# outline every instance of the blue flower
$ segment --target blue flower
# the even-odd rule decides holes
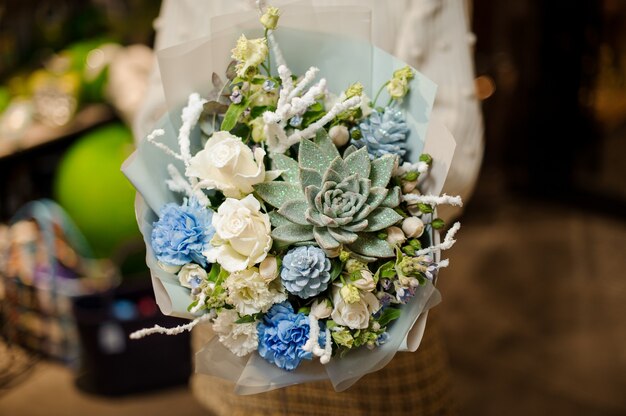
[[[173,203],[166,204],[162,209],[159,220],[154,223],[151,238],[152,247],[158,260],[168,265],[184,265],[191,262],[206,266],[206,259],[201,253],[210,247],[210,241],[215,232],[211,224],[213,211],[200,205],[195,199],[189,200],[185,199],[184,203],[180,206]]]
[[[386,107],[383,113],[373,110],[370,116],[359,124],[362,135],[361,140],[352,140],[352,144],[359,148],[366,146],[371,159],[373,159],[381,157],[386,154],[396,154],[402,157],[406,154],[408,146],[406,140],[409,133],[409,129],[405,121],[401,110],[391,107]]]
[[[263,358],[282,369],[290,371],[295,369],[303,359],[311,360],[312,353],[304,351],[301,347],[308,341],[310,328],[308,316],[301,313],[294,313],[293,308],[288,301],[272,306],[257,327],[259,341],[258,352]],[[320,345],[325,345],[325,331],[320,321],[320,334],[319,341]]]
[[[312,297],[326,290],[330,281],[330,273],[331,265],[330,261],[326,256],[323,250],[314,246],[302,246],[290,250],[283,259],[281,274],[281,280],[287,291],[298,296],[303,299]]]

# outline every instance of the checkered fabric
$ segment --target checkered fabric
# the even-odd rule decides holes
[[[344,416],[359,415],[409,415],[413,416],[430,415],[450,415],[455,413],[453,409],[447,358],[437,324],[436,314],[430,311],[427,329],[420,347],[416,353],[398,353],[389,365],[377,372],[366,376],[349,389],[340,393],[335,392],[329,382],[318,382],[299,385],[251,396],[238,396],[233,394],[233,384],[205,375],[193,375],[192,384],[194,395],[201,404],[217,416],[314,415],[340,415]],[[198,348],[202,344],[201,334],[194,334],[194,347]]]

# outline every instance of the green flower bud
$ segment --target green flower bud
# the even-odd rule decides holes
[[[350,253],[344,250],[342,250],[339,255],[339,257],[340,261],[345,263],[346,262],[350,259]]]
[[[351,129],[350,134],[351,138],[354,140],[360,140],[362,137],[362,133],[360,129],[355,127],[356,128]]]
[[[280,16],[278,8],[272,6],[268,6],[265,13],[260,17],[260,22],[266,29],[271,30],[275,30]]]
[[[412,69],[408,66],[399,69],[393,72],[393,78],[403,79],[406,80],[410,80],[414,78],[414,74]]]
[[[410,171],[405,174],[403,179],[410,182],[414,181],[418,179],[419,173],[414,171]]]
[[[428,154],[425,153],[420,155],[419,160],[428,164],[428,165],[432,165],[432,157]]]
[[[426,214],[434,212],[433,211],[433,209],[431,205],[426,204],[422,203],[418,203],[418,207],[421,212]]]
[[[433,220],[431,224],[432,227],[437,230],[441,229],[445,227],[445,222],[441,218],[437,218]]]
[[[333,331],[331,332],[333,340],[339,345],[340,345],[344,346],[348,348],[352,348],[354,341],[354,339],[348,330],[344,329],[343,329],[339,331]]]
[[[405,245],[402,249],[403,252],[408,255],[411,256],[415,255],[415,250],[412,246],[408,245],[406,247]]]
[[[420,250],[422,247],[420,241],[416,239],[410,239],[409,242],[410,246],[414,248],[416,250]]]
[[[358,260],[354,259],[348,259],[343,269],[349,273],[362,270],[368,267],[366,264]]]
[[[351,98],[355,96],[361,96],[363,93],[363,85],[359,82],[357,82],[353,84],[345,91],[346,98]]]
[[[355,303],[360,301],[360,295],[359,291],[357,287],[351,284],[345,284],[340,290],[340,294],[346,303]]]

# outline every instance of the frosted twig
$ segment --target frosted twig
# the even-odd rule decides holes
[[[179,160],[184,160],[182,156],[174,151],[166,145],[155,140],[159,137],[164,136],[165,133],[163,129],[156,129],[146,137],[147,141],[163,151],[167,154]]]
[[[156,325],[151,328],[145,328],[134,332],[129,335],[130,339],[140,339],[145,337],[149,335],[155,334],[176,335],[186,331],[191,331],[196,325],[200,323],[208,320],[212,318],[214,314],[208,313],[201,316],[186,324],[177,326],[172,328],[166,328]]]
[[[425,173],[429,170],[429,165],[425,162],[421,161],[417,161],[419,162],[413,163],[405,162],[396,169],[393,176],[399,176],[403,175],[408,172],[417,172],[421,174]]]
[[[195,306],[190,309],[189,310],[190,313],[195,313],[199,312],[204,305],[207,297],[205,293],[201,291],[199,298],[198,298]]]
[[[185,193],[189,198],[194,197],[204,206],[210,205],[210,202],[205,194],[201,190],[196,188],[185,179],[178,170],[172,163],[167,166],[168,173],[170,174],[171,179],[166,181],[166,183],[169,189],[174,192]]]
[[[407,194],[403,195],[402,199],[410,205],[415,205],[421,203],[431,205],[441,205],[446,204],[454,206],[463,206],[462,200],[460,196],[450,196],[444,193],[442,196],[430,195],[425,195]]]
[[[293,90],[289,92],[287,99],[291,100],[295,97],[299,96],[307,85],[311,83],[316,76],[320,69],[315,67],[310,67],[306,72],[303,78],[299,81],[297,85]]]
[[[437,264],[437,268],[439,269],[441,268],[445,268],[449,266],[449,259],[443,259]]]
[[[192,128],[196,125],[203,110],[203,107],[207,100],[201,98],[198,93],[193,93],[189,95],[187,106],[183,108],[181,115],[182,125],[179,130],[178,141],[181,153],[182,159],[186,166],[189,166],[189,161],[191,160],[190,147],[190,135]]]
[[[288,137],[288,147],[298,142],[303,138],[309,138],[314,136],[316,132],[342,112],[361,104],[361,96],[354,96],[342,102],[335,104],[328,113],[325,114],[322,118],[308,126],[306,129],[296,131]]]
[[[455,234],[457,233],[461,226],[459,222],[456,222],[448,231],[442,243],[420,250],[415,252],[414,256],[419,256],[427,254],[432,253],[439,250],[445,250],[449,249],[453,246],[456,241],[454,238]]]

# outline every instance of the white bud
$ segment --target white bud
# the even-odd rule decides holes
[[[376,284],[373,277],[372,272],[367,269],[360,270],[361,278],[357,279],[357,280],[352,282],[353,285],[362,290],[367,292],[371,292],[376,288]]]
[[[386,229],[387,236],[386,241],[391,245],[400,245],[406,241],[406,237],[403,231],[399,227],[395,226],[391,226]]]
[[[418,180],[413,180],[415,181],[403,181],[402,186],[402,190],[403,194],[407,194],[412,192],[416,187],[418,182]]]
[[[424,225],[421,219],[416,217],[409,217],[404,219],[402,223],[402,230],[408,238],[417,238],[421,236],[424,230]]]
[[[200,266],[192,263],[188,263],[183,266],[178,273],[179,283],[184,287],[191,288],[193,289],[200,286],[207,278],[207,274],[205,270]]]
[[[339,147],[343,146],[348,143],[350,137],[349,132],[346,126],[342,125],[337,125],[330,128],[329,135],[335,146]]]
[[[327,318],[331,315],[332,311],[332,306],[331,302],[327,299],[316,299],[313,303],[311,307],[310,315],[311,315],[318,319],[323,319]]]
[[[262,278],[265,282],[269,282],[275,279],[278,275],[278,267],[276,258],[273,256],[268,256],[259,264],[259,273]]]

